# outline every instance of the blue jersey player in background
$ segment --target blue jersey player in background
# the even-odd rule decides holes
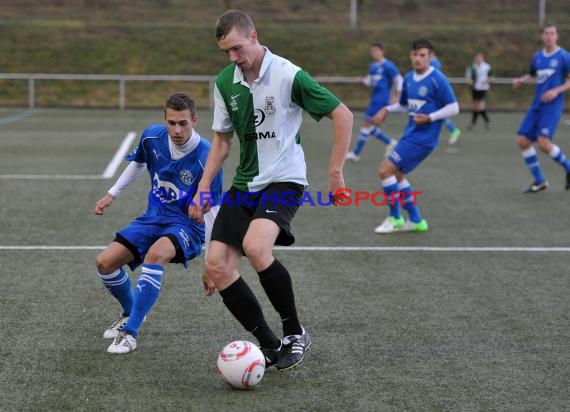
[[[146,211],[127,226],[116,233],[116,237],[96,259],[98,275],[108,290],[119,302],[122,308],[122,314],[102,336],[114,340],[106,351],[117,354],[128,353],[136,349],[136,339],[142,323],[159,296],[165,264],[170,262],[181,263],[186,267],[188,261],[199,255],[215,216],[216,210],[209,212],[205,217],[206,225],[198,223],[189,217],[188,208],[201,178],[210,147],[209,142],[198,135],[193,128],[197,122],[195,102],[185,93],[176,93],[167,100],[164,107],[165,125],[151,125],[142,132],[139,144],[127,158],[131,162],[108,193],[96,203],[95,214],[102,215],[123,190],[148,170],[151,184]],[[220,171],[211,187],[211,203],[218,203],[222,188],[222,172]],[[123,266],[128,265],[133,271],[142,263],[142,270],[133,294],[129,277]],[[204,286],[207,293],[213,293],[213,284],[204,274]]]
[[[384,108],[373,117],[374,124],[382,124],[389,112],[409,112],[409,121],[401,138],[391,154],[380,166],[379,172],[384,192],[388,199],[390,214],[381,225],[375,228],[375,233],[384,234],[401,231],[414,232],[424,232],[428,230],[427,221],[421,216],[413,190],[406,176],[418,166],[433,150],[437,146],[443,120],[458,113],[459,107],[449,80],[441,72],[430,65],[430,60],[433,50],[431,43],[425,39],[420,39],[413,42],[410,56],[414,70],[405,75],[400,102]],[[405,220],[400,211],[401,204],[408,213],[409,219]]]
[[[525,192],[530,193],[536,193],[547,189],[549,185],[542,172],[534,145],[535,142],[544,153],[548,154],[566,170],[566,190],[570,190],[570,163],[558,145],[552,143],[554,134],[563,111],[564,99],[563,93],[570,89],[570,58],[569,53],[558,45],[558,28],[553,24],[546,24],[542,30],[542,40],[545,48],[536,52],[532,60],[529,73],[512,81],[515,89],[526,83],[531,82],[536,84],[535,96],[518,131],[518,143],[522,151],[523,158],[534,177],[534,181]]]
[[[353,161],[359,161],[361,153],[370,135],[372,135],[387,144],[386,153],[390,152],[397,142],[388,136],[378,127],[374,125],[371,119],[382,108],[390,104],[398,101],[402,87],[402,77],[397,67],[392,61],[385,58],[384,53],[384,46],[380,43],[375,43],[370,46],[370,54],[373,60],[370,66],[368,75],[363,78],[359,78],[360,82],[365,85],[372,88],[372,93],[369,105],[365,114],[364,123],[360,130],[359,136],[355,147],[353,151],[347,153],[346,158]]]
[[[457,127],[454,124],[448,117],[443,120],[445,126],[448,130],[450,132],[449,143],[453,144],[457,141],[461,134],[461,130]],[[442,71],[442,67],[441,63],[434,50],[430,61],[430,65],[439,70]]]

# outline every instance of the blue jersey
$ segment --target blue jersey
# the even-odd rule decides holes
[[[370,84],[373,88],[371,100],[378,106],[383,107],[389,104],[392,86],[395,78],[401,74],[393,62],[387,59],[384,59],[380,62],[374,62],[370,64],[369,74]]]
[[[162,125],[152,125],[143,131],[138,146],[127,156],[127,160],[146,164],[150,176],[151,188],[148,197],[148,205],[144,216],[168,217],[174,220],[181,221],[193,226],[197,223],[188,216],[188,207],[197,190],[198,184],[202,177],[203,170],[210,148],[210,143],[201,137],[196,148],[178,160],[172,159],[169,144],[169,138],[166,126]],[[218,203],[222,192],[223,178],[221,170],[211,184],[211,204]]]
[[[403,88],[400,100],[400,105],[408,107],[409,116],[409,121],[404,131],[403,137],[419,145],[432,148],[437,147],[442,120],[439,120],[422,125],[417,125],[414,121],[413,117],[417,114],[430,114],[442,108],[447,105],[457,101],[449,80],[440,71],[430,67],[427,72],[422,75],[417,75],[414,70],[410,72],[404,78]]]
[[[440,61],[437,57],[433,57],[430,61],[430,65],[435,68],[441,71],[442,70],[442,66]]]
[[[544,49],[534,54],[530,68],[530,74],[536,78],[536,93],[530,108],[535,108],[539,109],[546,108],[553,110],[562,111],[564,103],[564,97],[562,92],[552,102],[544,102],[540,99],[544,93],[551,89],[559,86],[563,84],[570,73],[570,55],[564,48],[558,48],[557,50],[548,55]]]

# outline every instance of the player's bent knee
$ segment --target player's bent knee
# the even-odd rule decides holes
[[[145,263],[154,264],[165,264],[171,261],[175,256],[175,252],[174,254],[169,250],[155,249],[151,248],[147,253],[144,260]]]
[[[223,262],[215,261],[211,259],[206,259],[204,270],[213,282],[217,285],[222,282],[227,278],[231,276],[232,272],[229,270],[227,265]]]
[[[263,266],[269,261],[273,261],[272,248],[265,245],[259,242],[244,242],[243,246],[244,252],[254,267]]]
[[[116,262],[112,261],[106,251],[103,251],[97,256],[96,261],[96,265],[98,272],[104,274],[108,274],[113,272],[118,269]]]
[[[540,137],[537,139],[537,143],[539,147],[543,152],[548,153],[550,152],[552,148],[552,144],[550,140],[548,138],[544,137]]]
[[[517,142],[519,146],[522,150],[525,150],[531,147],[532,143],[529,139],[523,136],[519,136]]]
[[[382,164],[380,168],[379,169],[379,175],[382,180],[383,180],[395,174],[392,168]]]

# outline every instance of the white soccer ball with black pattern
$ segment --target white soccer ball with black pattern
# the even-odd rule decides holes
[[[223,348],[218,356],[217,365],[217,371],[222,380],[231,387],[238,389],[251,389],[261,381],[264,375],[265,369],[265,357],[259,348],[252,342],[242,340],[238,340],[230,343]]]

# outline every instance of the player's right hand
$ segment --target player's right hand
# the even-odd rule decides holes
[[[188,209],[188,213],[189,217],[201,224],[205,223],[204,222],[204,214],[210,210],[211,206],[208,200],[208,198],[204,198],[200,193],[207,193],[210,191],[204,191],[198,190],[193,199],[191,204]]]
[[[94,213],[97,215],[103,215],[104,211],[107,207],[111,205],[114,199],[112,195],[108,193],[98,201],[97,201],[95,206]]]
[[[215,292],[216,288],[214,283],[205,271],[204,270],[202,277],[203,285],[205,296],[210,296]]]

